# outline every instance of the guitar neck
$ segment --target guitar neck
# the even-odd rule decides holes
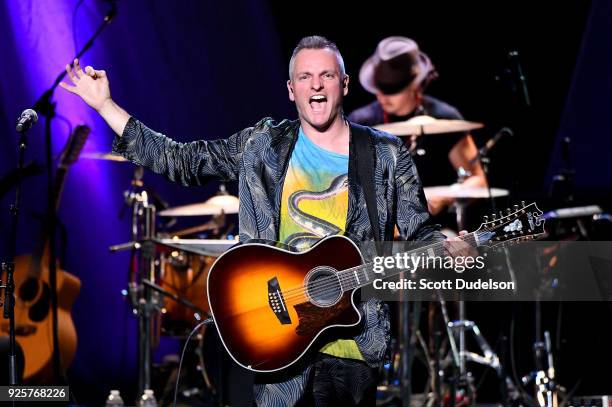
[[[339,274],[341,285],[343,291],[349,291],[366,286],[377,279],[386,279],[410,270],[409,268],[401,269],[396,266],[397,262],[394,260],[398,259],[401,262],[411,258],[419,258],[424,259],[442,257],[449,255],[444,246],[445,241],[441,241],[405,252],[398,252],[390,256],[384,257],[381,266],[385,268],[384,273],[378,273],[374,271],[374,263],[368,263],[348,269],[340,271]],[[478,247],[482,237],[476,231],[462,236],[458,238],[473,247]],[[386,267],[385,262],[385,258],[391,258],[394,264],[390,267]]]
[[[67,172],[68,168],[61,165],[57,168],[52,189],[53,193],[54,201],[54,207],[57,212],[59,208],[61,197],[63,190]]]

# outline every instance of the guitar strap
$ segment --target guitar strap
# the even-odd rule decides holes
[[[356,162],[357,178],[362,188],[364,195],[369,218],[377,248],[378,253],[382,256],[382,250],[380,228],[378,216],[374,183],[375,153],[370,133],[365,127],[351,123],[352,129],[352,135],[356,153]]]

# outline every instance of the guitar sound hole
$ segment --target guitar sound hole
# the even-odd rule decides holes
[[[42,292],[38,301],[30,307],[28,314],[30,319],[35,322],[40,322],[44,320],[49,312],[50,304],[50,288],[45,283],[42,287]]]
[[[342,295],[342,291],[339,279],[336,273],[336,270],[330,267],[321,266],[311,270],[306,277],[306,284],[308,297],[313,304],[322,307],[328,307],[336,304]]]
[[[21,286],[18,293],[19,297],[22,301],[27,302],[34,300],[38,294],[39,290],[38,280],[33,278],[28,278]]]

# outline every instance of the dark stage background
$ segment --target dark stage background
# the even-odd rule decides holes
[[[358,83],[359,68],[380,39],[392,34],[413,37],[437,66],[441,78],[432,85],[429,93],[457,106],[467,119],[486,123],[486,128],[473,134],[480,146],[502,126],[512,127],[516,137],[501,141],[492,154],[492,185],[512,190],[514,200],[536,198],[546,210],[561,204],[546,197],[552,177],[563,165],[559,149],[561,137],[571,137],[579,203],[598,203],[610,210],[612,171],[609,107],[612,101],[612,5],[604,0],[555,3],[525,2],[442,4],[437,2],[295,3],[281,1],[243,0],[237,2],[132,0],[118,2],[119,14],[82,60],[84,64],[107,70],[114,99],[140,120],[180,141],[226,137],[266,116],[296,118],[286,93],[287,66],[291,50],[300,37],[319,33],[337,42],[352,80],[345,106],[347,112],[374,99]],[[100,403],[111,388],[120,387],[127,395],[136,386],[135,319],[120,293],[126,284],[128,254],[110,254],[107,247],[129,239],[129,218],[118,219],[125,191],[134,173],[131,165],[81,159],[69,170],[59,215],[67,233],[63,268],[79,277],[84,285],[72,311],[79,337],[77,356],[68,373],[77,399],[84,403]],[[84,0],[76,11],[77,1],[7,0],[0,5],[0,177],[17,165],[15,118],[35,101],[96,29],[110,3],[102,1]],[[58,115],[53,128],[53,152],[59,153],[69,133],[69,125],[88,124],[93,130],[84,151],[109,151],[113,134],[101,119],[74,96],[58,88],[55,94]],[[562,351],[572,352],[558,373],[568,388],[582,377],[581,391],[605,393],[602,369],[583,360],[597,358],[596,346],[605,344],[594,323],[587,325],[580,311],[563,313],[568,325],[596,337],[581,357],[576,349],[563,344]],[[45,210],[45,175],[39,175],[24,181],[18,244],[19,253],[32,253],[40,237],[41,217]],[[499,306],[499,314],[473,307],[494,344],[499,332],[507,332],[512,308],[517,309],[522,340],[520,374],[532,368],[529,344],[533,336],[530,304]],[[185,189],[147,171],[145,181],[173,206],[204,200],[216,190],[217,184]],[[532,105],[526,106],[517,86],[517,78],[504,72],[510,68],[506,53],[518,50]],[[27,159],[44,163],[44,126],[41,122],[31,131]],[[9,221],[7,205],[13,200],[12,190],[1,197],[0,253],[4,258]],[[177,350],[177,343],[165,339],[156,357]],[[555,330],[557,313],[553,310],[546,322]],[[609,350],[603,360],[611,362]]]

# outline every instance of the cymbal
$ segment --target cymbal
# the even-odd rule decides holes
[[[157,243],[179,250],[207,256],[217,257],[238,243],[238,240],[216,239],[182,239],[165,238],[161,239],[154,239]]]
[[[434,198],[452,198],[454,199],[489,198],[489,190],[485,187],[474,187],[464,186],[461,184],[453,184],[446,186],[439,186],[425,187],[424,191],[427,199]],[[509,191],[505,189],[495,188],[491,188],[491,195],[495,198],[509,195]]]
[[[436,119],[429,116],[423,115],[421,116],[416,116],[406,121],[383,124],[374,126],[375,128],[397,136],[420,135],[440,134],[458,132],[465,132],[484,127],[484,123],[473,122],[461,120]]]
[[[110,153],[96,152],[91,152],[87,153],[82,153],[80,158],[91,159],[108,161],[121,162],[128,162],[128,160],[123,157],[122,156]]]
[[[222,208],[225,214],[233,214],[238,213],[239,209],[239,199],[235,196],[227,194],[222,195],[216,195],[207,200],[206,203],[212,205],[218,206]]]
[[[239,201],[237,197],[227,194],[222,195],[216,195],[204,202],[180,206],[166,209],[158,213],[161,216],[169,216],[173,217],[180,216],[196,216],[217,215],[221,213],[230,214],[236,214],[239,210]]]

